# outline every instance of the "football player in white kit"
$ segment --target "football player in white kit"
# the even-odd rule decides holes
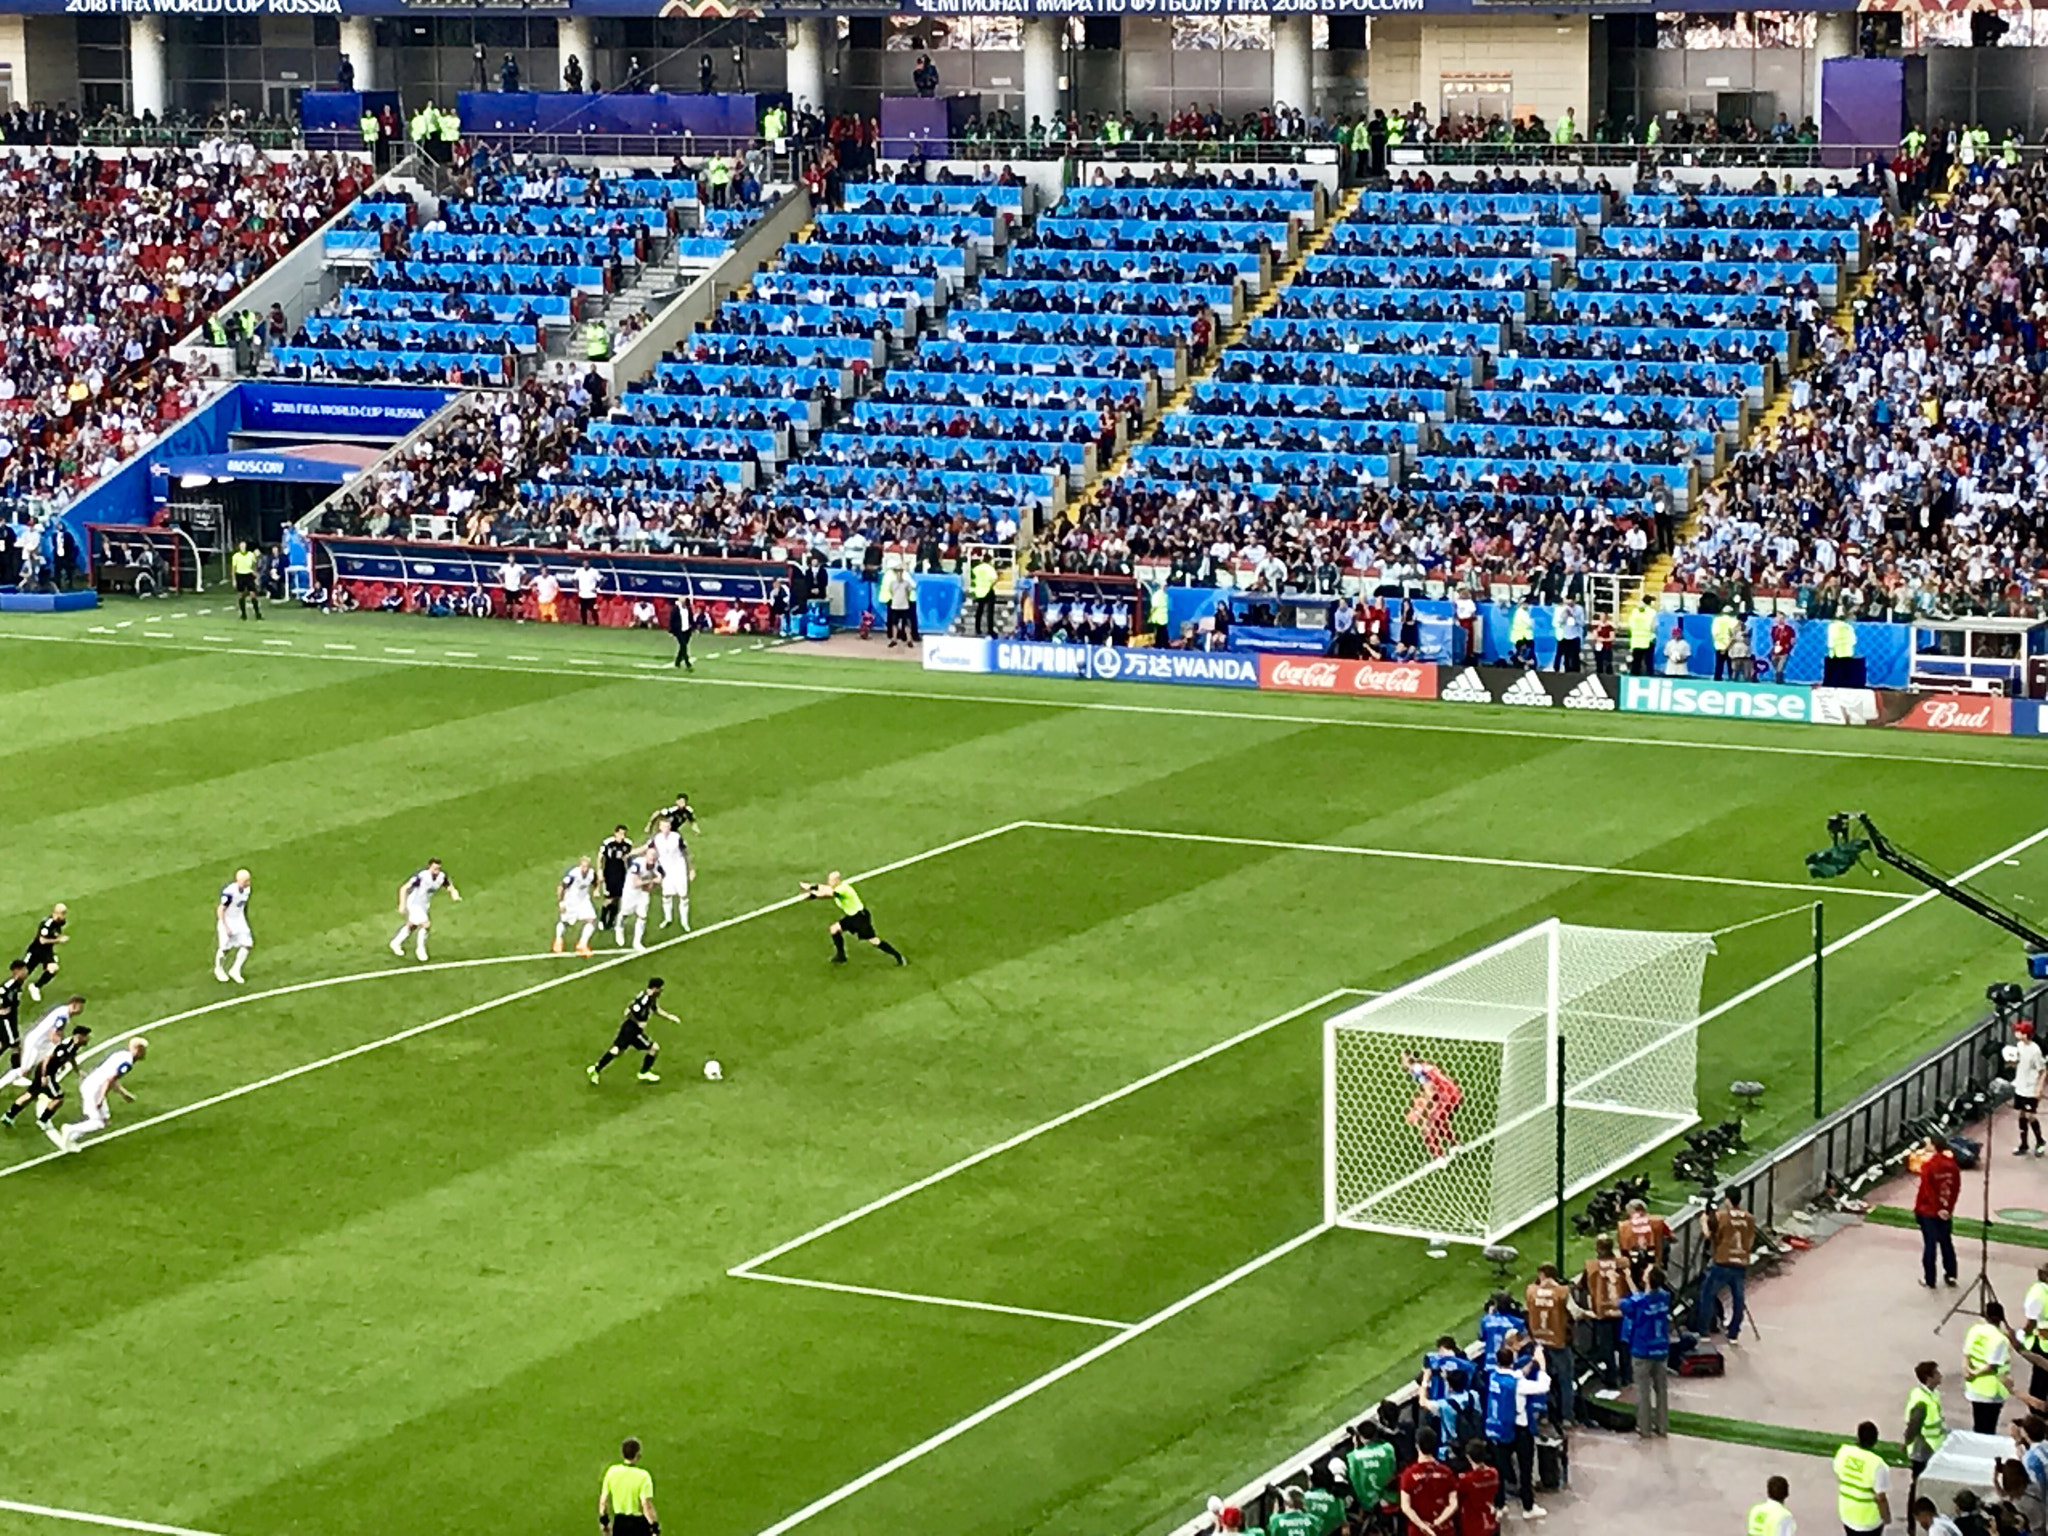
[[[77,1015],[84,1011],[86,1000],[82,995],[73,995],[67,1001],[48,1010],[22,1038],[19,1065],[4,1078],[0,1078],[0,1087],[29,1087],[40,1068]]]
[[[650,843],[660,866],[663,915],[661,926],[666,927],[679,916],[682,929],[689,932],[689,886],[691,874],[687,849],[672,820],[663,818]]]
[[[428,933],[430,925],[430,904],[435,894],[445,888],[453,900],[459,902],[462,898],[445,872],[439,859],[435,858],[401,885],[398,891],[398,907],[405,920],[389,945],[394,954],[402,956],[406,937],[410,934],[416,935],[416,954],[419,962],[428,960]]]
[[[246,869],[238,869],[230,883],[223,887],[218,898],[216,914],[216,952],[214,971],[217,981],[243,983],[243,965],[254,944],[247,913],[247,906],[251,892],[251,873]],[[231,949],[235,952],[232,965],[224,968],[223,961]]]
[[[591,955],[590,940],[598,919],[592,899],[596,873],[591,859],[586,855],[560,879],[558,890],[558,916],[553,943],[553,953],[563,953],[565,931],[570,924],[581,924],[581,933],[575,946],[575,953],[580,956]]]
[[[147,1054],[148,1041],[139,1036],[130,1039],[123,1047],[102,1060],[87,1073],[80,1087],[81,1119],[63,1127],[56,1138],[61,1151],[78,1152],[80,1137],[104,1130],[111,1120],[109,1094],[118,1091],[130,1104],[136,1100],[121,1081]]]
[[[645,949],[644,938],[652,891],[661,881],[660,866],[652,846],[638,849],[629,861],[614,934],[616,944],[624,948],[627,924],[630,919],[633,926],[632,948]]]

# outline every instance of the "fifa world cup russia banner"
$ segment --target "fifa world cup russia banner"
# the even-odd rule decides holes
[[[1324,694],[1422,699],[1437,699],[1439,669],[1431,663],[1324,658],[1303,658],[1269,653],[1259,655],[1258,686],[1263,689]]]

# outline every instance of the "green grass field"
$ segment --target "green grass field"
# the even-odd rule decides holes
[[[728,1533],[1157,1532],[1369,1400],[1489,1286],[1475,1255],[1430,1261],[1415,1241],[1320,1232],[1320,1018],[1540,919],[1730,931],[1707,972],[1708,1001],[1731,999],[1799,960],[1808,944],[1802,864],[1830,810],[1866,808],[1899,840],[2019,903],[2048,903],[2048,762],[2037,743],[954,677],[741,645],[674,676],[663,637],[282,611],[261,627],[195,604],[0,624],[7,843],[0,916],[13,946],[54,899],[72,906],[63,980],[88,994],[99,1040],[146,1028],[153,1045],[107,1142],[61,1159],[26,1125],[0,1145],[8,1322],[0,1360],[16,1390],[0,1460],[1,1530],[86,1531],[27,1504],[236,1535],[587,1531],[599,1474],[625,1432],[644,1438],[668,1530]],[[1968,914],[1859,872],[1829,899],[1830,1098],[1837,1103],[1949,1031],[2019,966],[2016,946]],[[682,788],[702,813],[692,938],[641,958],[546,956],[560,869]],[[1795,974],[1711,1021],[1700,1044],[1702,1113],[1725,1114],[1734,1077],[1771,1085],[1750,1135],[1769,1142],[1806,1120],[1810,1045],[1807,979]],[[654,971],[671,978],[661,1085],[583,1078],[635,989]],[[792,902],[797,878],[852,871],[909,969],[864,951],[831,967],[823,906]],[[437,903],[433,969],[392,961],[395,886],[430,854],[442,857],[467,900]],[[241,863],[256,874],[249,987],[231,996],[210,976],[213,895]]]

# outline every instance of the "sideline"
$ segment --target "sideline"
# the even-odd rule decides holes
[[[636,680],[669,686],[743,688],[834,696],[958,703],[1044,710],[1193,718],[1208,721],[1244,720],[1261,723],[1624,746],[1913,765],[1917,764],[2048,774],[2048,762],[1792,746],[1778,743],[1636,736],[1339,716],[1116,703],[1089,699],[1031,697],[696,675],[662,678],[659,670],[640,670],[631,658],[617,656],[583,664],[620,666],[610,681]],[[274,650],[223,643],[185,647],[195,653],[298,659],[398,667],[422,667],[563,677],[599,677],[596,673],[560,667],[424,659],[410,656]],[[112,646],[162,653],[165,647],[128,638],[85,635],[40,635],[0,628],[0,641]]]

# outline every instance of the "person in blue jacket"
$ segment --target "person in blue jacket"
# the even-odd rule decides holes
[[[1652,1266],[1645,1278],[1645,1288],[1621,1299],[1621,1330],[1631,1361],[1637,1408],[1637,1433],[1644,1437],[1667,1437],[1669,1432],[1668,1362],[1670,1347],[1670,1297],[1662,1267]]]

